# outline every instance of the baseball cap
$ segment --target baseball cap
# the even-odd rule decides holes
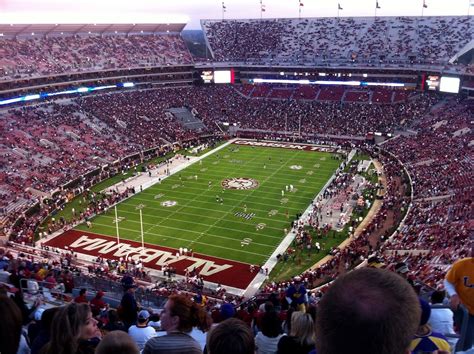
[[[235,311],[233,306],[229,303],[226,303],[222,305],[220,309],[221,315],[223,320],[233,317],[235,315]]]
[[[138,319],[141,320],[148,320],[150,316],[149,312],[146,310],[141,310],[138,314]]]
[[[397,263],[395,267],[395,270],[397,273],[404,274],[408,272],[409,272],[409,270],[407,264],[404,262],[399,262],[401,263]]]

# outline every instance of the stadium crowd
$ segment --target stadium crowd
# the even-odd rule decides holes
[[[387,65],[398,63],[402,65],[410,64],[446,65],[451,57],[465,45],[473,35],[473,20],[469,17],[446,17],[352,17],[297,19],[231,20],[210,20],[202,21],[203,28],[206,33],[215,60],[232,62],[247,61],[251,62],[306,63],[320,62],[335,63],[378,63],[382,61]]]
[[[20,38],[14,39],[0,38],[0,80],[7,80],[90,71],[96,71],[112,69],[148,67],[193,63],[192,57],[180,35],[174,34],[140,35],[72,35]],[[63,48],[75,48],[67,52]]]
[[[298,277],[281,293],[273,294],[260,304],[251,301],[239,306],[226,302],[210,307],[203,295],[174,294],[167,297],[161,313],[138,302],[136,294],[138,286],[134,279],[127,274],[120,279],[123,291],[117,310],[110,308],[101,290],[88,292],[85,288],[80,290],[77,296],[71,296],[75,281],[71,274],[78,269],[69,268],[74,260],[65,256],[62,264],[54,264],[46,260],[40,265],[27,258],[15,258],[1,250],[3,270],[0,274],[2,283],[20,284],[21,279],[43,279],[43,293],[51,293],[61,285],[61,302],[49,307],[37,298],[34,302],[25,302],[24,295],[36,289],[21,290],[14,287],[0,289],[0,307],[4,316],[0,328],[0,348],[3,353],[111,353],[118,350],[122,353],[199,353],[205,352],[246,354],[257,353],[315,353],[315,347],[318,353],[348,352],[369,353],[389,352],[396,353],[450,353],[453,345],[443,333],[454,333],[451,309],[438,307],[446,293],[438,291],[433,293],[430,304],[418,295],[413,281],[406,277],[407,267],[405,263],[398,263],[394,272],[369,266],[340,276],[322,292],[309,296],[303,280]],[[466,258],[454,264],[446,276],[445,283],[451,296],[451,304],[455,310],[458,299],[471,310],[473,298],[459,287],[459,282],[468,271],[460,269],[462,262],[472,262],[474,246]],[[472,346],[472,336],[467,331],[464,350]],[[447,311],[444,317],[439,317],[439,310]],[[350,342],[339,340],[343,333]],[[106,345],[113,348],[104,349]]]
[[[257,100],[244,97],[232,88],[221,86],[209,87],[190,87],[137,91],[115,94],[98,95],[2,111],[0,147],[2,152],[0,159],[3,168],[0,172],[1,192],[0,206],[7,215],[37,202],[38,194],[33,196],[31,190],[36,190],[42,193],[49,193],[58,187],[101,166],[111,164],[129,155],[175,142],[196,139],[202,134],[214,134],[219,133],[216,123],[237,123],[242,129],[261,129],[273,131],[300,131],[315,134],[353,135],[363,136],[372,129],[389,132],[421,115],[439,99],[435,96],[429,95],[414,96],[409,100],[390,105],[372,105],[349,102],[342,105],[338,102],[329,103],[301,100],[288,103],[284,100]],[[177,122],[167,109],[183,106],[194,110],[207,128],[199,131],[188,130]]]
[[[348,89],[343,87],[244,85],[234,87],[218,85],[139,90],[123,93],[91,95],[0,111],[0,202],[2,230],[18,242],[0,251],[0,296],[0,353],[19,353],[211,353],[364,353],[449,352],[453,346],[442,334],[454,332],[452,310],[446,308],[444,326],[435,320],[436,303],[447,304],[445,293],[449,294],[458,327],[458,303],[467,307],[469,326],[464,338],[464,350],[472,346],[474,335],[474,296],[465,279],[472,276],[473,238],[472,212],[473,146],[472,118],[474,106],[470,100],[386,89]],[[355,137],[363,140],[344,144],[370,155],[381,163],[386,184],[380,210],[349,244],[328,250],[328,261],[280,283],[268,282],[258,297],[266,302],[231,296],[220,286],[210,290],[198,274],[188,274],[180,281],[173,280],[173,268],[165,268],[169,279],[154,285],[141,263],[125,259],[114,261],[100,258],[85,264],[73,253],[43,247],[40,251],[20,244],[33,244],[35,232],[48,215],[52,217],[40,236],[73,226],[135,192],[131,189],[106,195],[91,193],[87,188],[102,180],[122,172],[143,161],[144,151],[155,149],[151,156],[160,156],[171,150],[172,143],[197,142],[201,135],[219,135],[224,122],[243,130],[259,131],[268,138],[291,139],[303,142],[337,141]],[[345,18],[202,21],[215,60],[257,62],[409,65],[418,64],[449,67],[448,62],[474,35],[472,17],[447,17]],[[0,38],[0,81],[79,72],[194,63],[181,37],[174,34],[132,35],[37,37],[13,39]],[[190,130],[178,123],[167,110],[184,106],[206,125],[203,130]],[[74,212],[71,221],[53,216],[75,194],[83,194],[83,208]],[[339,173],[321,197],[327,199],[345,192],[351,174]],[[378,146],[366,144],[362,138],[374,131],[400,134]],[[303,220],[294,221],[298,242],[305,245],[325,239],[307,237]],[[319,228],[317,202],[308,220],[314,228]],[[160,313],[146,299],[160,299]],[[426,288],[433,297],[431,306],[426,303]],[[119,286],[119,300],[108,297]],[[363,264],[369,267],[351,272],[347,271]]]
[[[388,183],[382,211],[347,248],[331,250],[332,259],[320,267],[280,284],[269,284],[263,291],[274,292],[277,299],[276,306],[285,306],[285,300],[291,288],[301,289],[303,283],[308,287],[312,287],[328,279],[336,279],[348,269],[366,259],[370,260],[369,265],[384,265],[391,269],[396,269],[401,262],[407,265],[404,274],[414,283],[439,288],[450,265],[457,259],[469,256],[468,248],[472,187],[464,181],[472,177],[472,166],[467,159],[471,158],[469,143],[472,139],[472,133],[467,128],[472,114],[472,103],[464,100],[452,99],[435,106],[429,114],[418,117],[410,121],[410,129],[416,131],[416,135],[399,136],[381,146],[393,155],[381,154],[371,147],[367,150],[381,161]],[[266,311],[255,311],[255,306],[246,309],[230,310],[228,305],[220,305],[223,310],[208,308],[218,320],[231,314],[246,320],[254,319],[251,327],[257,335],[254,346],[263,346],[261,336],[279,339],[271,341],[279,352],[285,352],[286,345],[293,352],[297,343],[281,341],[282,332],[270,332],[258,326],[259,316],[264,317]],[[383,224],[389,211],[403,210],[409,207],[410,211],[403,224],[394,237],[381,244],[376,257],[371,257],[377,246],[369,236]],[[20,266],[16,269],[35,277],[43,276],[44,281],[56,287],[54,273],[60,281],[65,272],[60,265],[70,266],[66,257],[51,268],[32,264],[28,267]],[[394,156],[398,158],[408,170],[412,179],[414,200],[411,206],[401,187],[407,188],[408,183],[402,172],[402,167]],[[184,290],[178,286],[170,289],[165,285],[158,289],[158,294],[169,296]],[[432,166],[435,170],[439,166],[446,166],[446,174],[440,175],[419,172]],[[314,305],[325,297],[323,290],[311,294],[307,302]],[[309,335],[304,348],[314,347],[317,337]],[[104,275],[100,264],[91,273]],[[17,273],[7,266],[4,271],[12,270],[13,284]],[[286,318],[284,312],[279,314],[277,323]],[[454,160],[448,158],[449,154],[461,157]],[[191,345],[195,346],[194,342],[186,344],[179,342],[179,346]],[[150,344],[148,351],[156,350],[155,345]],[[106,323],[106,317],[96,320]],[[142,313],[142,322],[148,316]],[[450,183],[444,182],[442,178],[448,179]],[[289,329],[289,334],[297,335]],[[465,150],[467,154],[458,154]],[[389,233],[382,236],[387,239]],[[426,176],[432,177],[426,181]],[[407,151],[406,146],[412,147]],[[448,120],[453,124],[446,124]],[[35,270],[32,274],[31,267]]]

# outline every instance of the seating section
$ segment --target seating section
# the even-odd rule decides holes
[[[474,20],[470,17],[461,16],[453,17],[352,17],[330,18],[245,20],[206,20],[201,22],[216,61],[233,61],[295,63],[311,62],[342,63],[364,62],[377,63],[381,60],[388,64],[417,63],[441,65],[447,64],[448,60],[468,43],[474,34]]]
[[[0,171],[0,206],[5,216],[13,211],[20,212],[25,206],[37,202],[28,187],[46,194],[73,179],[98,167],[142,150],[159,146],[167,142],[184,141],[196,138],[201,134],[218,133],[216,123],[226,122],[237,123],[243,129],[264,129],[270,131],[302,131],[304,135],[324,134],[364,136],[369,131],[392,131],[402,124],[408,124],[425,113],[439,99],[434,95],[416,97],[408,102],[385,106],[354,103],[328,103],[304,100],[293,100],[288,105],[287,98],[299,91],[295,88],[285,88],[260,85],[250,89],[244,88],[261,99],[245,98],[230,86],[208,86],[162,89],[88,96],[58,103],[50,103],[0,111],[0,128],[2,132],[0,140],[0,159],[2,167]],[[188,130],[165,111],[184,106],[194,109],[206,128],[198,130]],[[344,93],[344,88],[331,88],[340,98]],[[302,91],[307,95],[313,95],[316,91]]]
[[[194,61],[179,34],[160,34],[158,35],[111,35],[99,36],[95,35],[85,36],[69,36],[33,38],[9,39],[0,38],[0,80],[9,80],[22,78],[111,69],[149,67],[153,67],[174,64],[190,64]]]
[[[323,285],[376,254],[380,266],[393,270],[395,264],[404,261],[409,267],[408,277],[414,284],[439,289],[451,264],[471,253],[474,164],[473,99],[387,88],[305,85],[242,84],[238,85],[203,85],[135,90],[32,103],[0,110],[0,236],[12,233],[11,242],[0,250],[0,285],[15,293],[15,302],[23,305],[23,296],[44,300],[55,306],[71,302],[80,287],[106,291],[109,306],[117,306],[124,291],[119,281],[124,275],[140,285],[134,295],[144,308],[163,307],[168,296],[179,294],[192,298],[205,308],[216,324],[244,303],[235,316],[258,329],[264,316],[260,302],[228,294],[220,285],[213,289],[205,287],[203,278],[194,270],[181,279],[154,283],[141,262],[128,257],[115,261],[100,258],[87,262],[79,260],[73,252],[61,252],[47,247],[33,248],[34,235],[42,221],[71,196],[72,189],[64,187],[70,180],[81,179],[75,187],[83,191],[85,207],[70,221],[52,219],[42,232],[50,233],[92,216],[130,196],[133,190],[113,191],[97,199],[86,188],[129,167],[127,157],[155,148],[162,154],[171,152],[176,143],[184,145],[204,139],[221,139],[223,123],[228,123],[257,138],[332,144],[358,150],[380,161],[386,181],[380,209],[344,247],[332,247],[327,262],[283,282],[266,282],[257,299],[271,300],[270,310],[283,309],[272,321],[281,327],[280,320],[287,320],[285,292],[301,279],[308,289]],[[473,17],[397,17],[242,20],[202,20],[202,26],[216,61],[293,64],[320,63],[327,65],[428,65],[473,72],[473,67],[451,66],[447,61],[474,37]],[[100,70],[192,64],[194,60],[178,34],[143,35],[69,36],[38,38],[0,39],[0,81]],[[312,204],[307,221],[312,227],[322,214],[317,202],[332,195],[345,195],[353,175],[339,170],[320,198]],[[392,138],[375,147],[364,139],[369,132],[398,133]],[[300,220],[292,226],[296,242],[308,235]],[[315,308],[326,287],[309,297],[309,306]],[[95,309],[94,316],[106,326],[105,311]],[[32,323],[26,332],[32,345],[37,324]],[[316,236],[323,246],[324,230]],[[36,316],[24,317],[24,325]],[[342,210],[344,198],[335,207]],[[465,86],[474,87],[472,79]],[[34,213],[25,212],[36,206]]]
[[[73,100],[7,110],[2,112],[2,167],[1,174],[2,206],[35,200],[24,188],[29,187],[46,192],[71,179],[93,168],[131,153],[160,144],[160,138],[181,141],[197,137],[196,133],[183,130],[180,125],[165,114],[167,108],[186,106],[195,110],[207,127],[213,127],[224,119],[239,123],[242,128],[267,130],[271,139],[273,132],[284,130],[294,131],[311,132],[302,136],[303,140],[311,138],[315,134],[354,135],[363,136],[371,130],[390,131],[407,126],[417,134],[400,136],[384,144],[382,148],[390,152],[408,169],[413,185],[413,202],[404,226],[393,238],[382,245],[381,255],[387,266],[403,259],[417,270],[415,275],[420,280],[432,286],[438,286],[448,265],[457,258],[467,254],[467,244],[473,176],[473,134],[469,127],[474,108],[472,102],[455,98],[440,100],[436,94],[414,96],[407,102],[388,105],[372,105],[356,102],[336,103],[310,102],[303,100],[265,99],[246,98],[229,86],[202,86],[194,87],[150,90],[85,97]],[[400,190],[400,164],[389,156],[377,156],[384,167],[388,182],[383,208],[366,228],[360,237],[344,250],[334,249],[333,260],[315,271],[303,274],[313,284],[324,278],[337,275],[344,267],[339,266],[369,255],[368,238],[389,215],[395,215],[408,206],[409,200]],[[30,241],[37,222],[50,211],[47,207],[15,229],[19,241]],[[13,222],[18,213],[13,213],[8,221]],[[269,93],[276,90],[268,86],[265,92]],[[228,113],[222,118],[223,109]],[[204,133],[217,133],[211,130]]]

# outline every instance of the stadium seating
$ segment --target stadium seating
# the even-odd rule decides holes
[[[91,71],[97,71],[111,69],[149,67],[192,63],[193,59],[180,36],[175,34],[161,34],[159,35],[111,35],[99,36],[95,35],[83,36],[35,37],[24,39],[8,39],[0,38],[0,80],[5,80]],[[70,51],[65,51],[64,48],[75,48]]]
[[[127,271],[148,288],[139,294],[142,303],[161,306],[168,296],[179,293],[204,295],[211,299],[207,304],[208,311],[216,311],[213,306],[224,301],[240,304],[244,299],[202,287],[198,276],[153,285],[136,264],[98,259],[92,264],[83,264],[72,254],[48,249],[36,250],[21,244],[32,244],[39,225],[66,200],[71,189],[58,189],[70,181],[79,179],[78,188],[86,188],[140,160],[121,161],[126,157],[154,148],[171,151],[163,145],[197,140],[202,136],[220,136],[222,123],[232,123],[259,138],[338,144],[354,147],[380,160],[387,181],[381,209],[349,245],[331,250],[329,261],[299,275],[308,287],[315,287],[334,279],[376,252],[379,263],[390,269],[403,260],[410,266],[410,278],[433,288],[439,288],[448,268],[455,260],[468,255],[469,231],[472,227],[473,163],[472,100],[429,93],[387,89],[356,89],[337,86],[218,85],[147,89],[118,93],[86,95],[76,98],[8,108],[0,111],[0,228],[17,243],[0,250],[0,261],[6,263],[13,275],[9,289],[21,286],[20,278],[39,283],[37,291],[53,293],[45,282],[49,272],[59,281],[64,281],[65,269],[76,271],[78,286],[107,288],[110,293],[120,293],[120,277]],[[474,36],[472,17],[379,17],[375,18],[337,18],[258,20],[207,20],[202,23],[216,61],[293,64],[308,63],[352,64],[423,65],[450,67],[446,62]],[[45,75],[135,67],[145,67],[192,63],[193,59],[178,35],[133,36],[78,36],[23,39],[0,39],[0,80],[4,81]],[[52,219],[44,232],[50,233],[96,214],[134,192],[126,190],[112,193],[99,202],[92,204],[70,222]],[[197,131],[186,130],[167,113],[169,108],[187,107],[206,127]],[[266,283],[261,294],[275,293],[277,307],[284,304],[285,291],[296,278],[281,282]],[[365,145],[365,134],[376,131],[396,135],[379,146]],[[242,319],[257,321],[257,312],[242,310]],[[345,177],[338,175],[329,188],[342,188]],[[87,174],[105,165],[114,166],[95,175]],[[35,213],[24,213],[34,205]],[[345,138],[359,138],[357,143]],[[392,226],[401,225],[394,233]],[[63,293],[52,300],[61,300]],[[314,208],[310,216],[318,215]]]
[[[468,17],[451,17],[354,17],[297,19],[233,20],[203,20],[202,25],[212,49],[215,60],[232,62],[239,61],[270,63],[324,63],[330,65],[357,63],[377,65],[382,61],[386,65],[426,64],[433,65],[446,65],[449,59],[468,43],[473,36],[473,20]]]

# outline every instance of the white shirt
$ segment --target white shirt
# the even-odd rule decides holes
[[[205,344],[206,346],[207,333],[203,332],[197,328],[195,326],[190,333],[188,333],[191,337],[195,339],[200,345],[202,350],[204,350]]]
[[[143,327],[138,327],[134,325],[129,328],[128,333],[137,344],[141,352],[141,350],[143,350],[146,343],[149,339],[156,336],[156,332],[155,329],[149,326]]]
[[[429,319],[429,323],[431,326],[433,332],[437,332],[443,334],[454,334],[453,316],[453,312],[448,308],[437,308],[436,305],[432,307],[431,314]]]
[[[256,353],[259,354],[273,354],[277,352],[278,347],[278,343],[281,337],[285,335],[286,334],[281,334],[276,337],[272,338],[265,336],[262,332],[258,332],[256,336],[255,337]]]

